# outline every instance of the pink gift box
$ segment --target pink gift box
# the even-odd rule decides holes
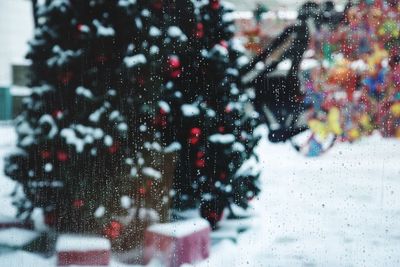
[[[210,241],[210,235],[211,229],[209,223],[203,219],[193,219],[184,221],[165,224],[158,224],[150,226],[145,233],[145,240],[144,261],[146,265],[148,263],[154,258],[169,267],[177,267],[185,263],[194,263],[205,259],[209,257]]]
[[[104,238],[98,237],[87,236],[69,235],[61,235],[58,239],[56,244],[57,260],[57,265],[60,266],[74,265],[87,266],[87,265],[94,266],[105,266],[109,265],[110,260],[111,256],[111,246],[109,240]]]

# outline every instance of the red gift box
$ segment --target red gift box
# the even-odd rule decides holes
[[[191,264],[205,259],[209,257],[211,227],[207,221],[201,218],[164,224],[158,224],[150,226],[145,233],[145,241],[144,260],[145,264],[149,263],[154,257],[168,267],[178,267],[185,263]]]
[[[57,240],[56,248],[57,256],[57,266],[77,265],[86,266],[88,265],[105,266],[109,265],[111,254],[111,245],[109,240],[104,238],[98,237],[87,236],[69,235],[61,235]]]

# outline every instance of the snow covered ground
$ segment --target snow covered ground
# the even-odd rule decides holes
[[[382,139],[378,134],[351,145],[347,143],[338,144],[320,158],[305,158],[298,154],[287,144],[271,144],[263,141],[258,148],[262,161],[264,172],[262,177],[263,191],[254,204],[254,211],[258,215],[256,227],[240,236],[236,246],[227,241],[214,251],[214,256],[199,266],[344,266],[400,266],[400,140]]]
[[[288,144],[271,144],[263,140],[258,148],[263,167],[262,184],[263,190],[260,196],[253,202],[252,212],[257,214],[254,220],[254,227],[239,236],[236,244],[226,239],[213,247],[210,259],[196,265],[200,267],[213,266],[255,266],[259,267],[296,266],[400,266],[400,140],[382,139],[378,134],[350,145],[345,143],[338,144],[320,158],[306,158],[300,155]],[[0,267],[14,266],[19,267],[54,266],[56,258],[44,259],[26,252],[0,253]],[[8,195],[13,185],[4,175],[0,175],[0,213],[12,215],[13,211]],[[0,129],[0,168],[2,172],[4,154],[11,148],[16,140],[12,128],[3,126]],[[126,266],[113,261],[112,266]]]

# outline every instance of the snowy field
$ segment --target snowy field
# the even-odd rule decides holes
[[[195,265],[200,267],[213,266],[252,266],[256,267],[324,266],[400,266],[400,140],[382,139],[378,134],[353,144],[338,144],[320,158],[306,158],[296,153],[289,144],[272,144],[262,141],[257,150],[262,160],[263,170],[261,195],[253,202],[252,213],[256,214],[254,221],[254,227],[239,236],[237,244],[227,240],[219,243],[212,248],[210,260]],[[0,254],[0,266],[33,267],[55,266],[55,258],[45,259],[26,252]],[[1,126],[0,131],[0,168],[2,173],[4,154],[11,149],[15,141],[15,135],[11,127]],[[13,212],[8,195],[12,189],[13,183],[1,174],[0,182],[1,214],[11,215]],[[114,261],[112,266],[125,266]]]

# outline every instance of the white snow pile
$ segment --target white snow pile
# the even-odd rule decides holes
[[[86,98],[91,99],[93,98],[93,94],[90,89],[85,88],[82,86],[80,86],[76,88],[76,93],[78,96],[82,96]]]
[[[80,50],[75,51],[69,50],[63,50],[60,46],[56,45],[55,45],[52,50],[52,53],[55,55],[47,60],[47,64],[49,67],[58,66],[62,66],[70,61],[71,58],[77,57],[83,52]]]
[[[158,46],[154,45],[152,45],[149,50],[149,53],[152,55],[156,55],[158,54],[160,50]]]
[[[92,122],[97,123],[99,122],[101,117],[106,111],[107,110],[106,107],[103,106],[101,107],[96,110],[91,114],[89,116],[89,120]]]
[[[151,13],[148,9],[143,9],[141,13],[142,16],[145,17],[150,17]]]
[[[196,116],[200,114],[200,111],[198,107],[193,104],[183,104],[181,107],[181,109],[183,113],[183,115],[187,117],[191,117]]]
[[[106,209],[105,208],[103,205],[101,205],[95,210],[94,215],[96,218],[100,218],[104,216],[105,214]]]
[[[70,234],[63,234],[58,237],[56,245],[56,252],[74,251],[78,251],[85,252],[83,251],[104,250],[111,250],[111,245],[109,240],[105,238],[98,237],[92,236],[86,236]]]
[[[157,180],[161,179],[162,175],[160,171],[158,171],[151,167],[146,167],[142,169],[142,172],[145,176],[153,178]]]
[[[149,35],[153,37],[157,37],[161,36],[162,33],[160,29],[154,26],[151,26],[149,30]]]
[[[93,144],[94,140],[98,140],[103,138],[104,134],[103,130],[100,128],[96,128],[88,127],[81,125],[73,125],[69,128],[65,128],[61,130],[60,135],[65,141],[68,144],[74,146],[77,152],[79,153],[83,152],[86,144]],[[105,138],[104,143],[109,144],[109,138]],[[82,138],[78,136],[83,136]],[[112,137],[110,141],[112,142]]]
[[[104,143],[106,146],[111,147],[113,144],[113,139],[110,135],[106,135],[105,137],[104,135]]]
[[[232,134],[221,134],[217,133],[219,134],[214,134],[210,136],[209,137],[209,141],[213,143],[228,144],[230,144],[234,142],[235,140],[235,136]]]
[[[116,35],[115,34],[115,32],[113,28],[111,27],[107,27],[101,24],[101,22],[96,19],[94,20],[93,21],[93,25],[96,27],[97,33],[100,36],[108,37]]]
[[[179,27],[175,26],[170,26],[167,31],[168,36],[173,37],[171,38],[178,39],[178,37],[180,41],[187,41],[188,39],[187,37],[182,31]]]
[[[145,56],[142,54],[138,54],[130,57],[125,57],[124,59],[124,63],[128,68],[132,68],[140,64],[146,64],[147,60]]]
[[[300,65],[300,69],[303,70],[310,70],[315,68],[319,66],[320,64],[317,60],[313,59],[309,58],[311,59],[306,59],[302,60],[301,64]]]
[[[245,150],[245,146],[242,144],[238,142],[235,142],[232,146],[233,151],[244,152]]]
[[[129,7],[130,5],[134,5],[136,4],[136,0],[119,0],[118,2],[118,6],[123,7]]]
[[[148,227],[147,231],[158,234],[171,237],[179,238],[184,237],[189,235],[206,229],[210,229],[209,222],[201,218],[193,218],[195,219],[190,219],[182,221],[173,222],[171,223],[155,224],[149,227]]]
[[[1,230],[0,231],[0,248],[1,246],[12,247],[21,247],[27,245],[39,236],[39,233],[34,231],[25,229],[18,228],[12,227],[14,228],[9,228]]]
[[[159,143],[154,141],[155,142],[145,142],[144,144],[144,148],[150,151],[156,151],[158,152],[162,151],[162,148],[160,144]]]
[[[169,113],[170,113],[171,109],[169,104],[167,102],[163,101],[159,101],[158,104],[158,105],[164,112]]]
[[[178,142],[175,142],[171,143],[171,144],[164,148],[164,152],[166,153],[170,153],[178,151],[182,148],[181,144]]]
[[[247,177],[245,176],[255,177],[260,173],[261,169],[261,167],[255,156],[251,156],[249,159],[244,162],[237,172],[236,171],[235,177]]]
[[[244,56],[240,56],[239,59],[238,57],[236,62],[238,66],[240,68],[244,66],[250,62],[249,58],[248,57],[243,55]]]
[[[58,128],[52,116],[48,114],[43,114],[39,120],[39,124],[42,125],[46,124],[50,126],[50,129],[48,133],[47,132],[47,137],[50,139],[55,137],[58,132]]]
[[[210,55],[213,55],[214,53],[218,53],[219,55],[224,57],[228,57],[229,53],[227,48],[219,44],[217,44],[209,51]]]
[[[138,172],[136,167],[132,167],[130,171],[130,176],[132,177],[136,177]]]
[[[143,24],[141,19],[138,17],[136,17],[135,20],[135,24],[138,29],[142,29],[143,28]]]

